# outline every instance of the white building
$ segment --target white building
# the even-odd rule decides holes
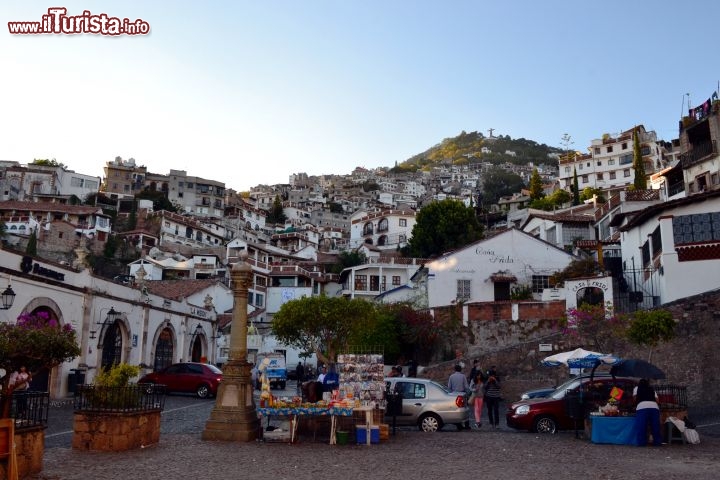
[[[459,302],[486,302],[510,300],[513,287],[521,286],[530,288],[536,298],[540,299],[543,289],[550,287],[549,280],[552,274],[565,268],[575,258],[569,253],[519,230],[512,228],[491,237],[474,243],[450,253],[426,264],[428,306],[432,308]]]
[[[423,259],[387,257],[368,257],[366,263],[344,269],[340,277],[342,285],[342,294],[350,298],[362,298],[368,300],[374,299],[379,295],[409,284],[411,278],[421,266],[424,261]]]
[[[143,366],[143,373],[180,361],[214,361],[216,352],[212,338],[217,336],[216,305],[214,295],[220,299],[220,291],[226,287],[215,280],[171,282],[146,282],[147,290],[141,284],[135,288],[118,284],[95,276],[87,269],[80,270],[38,259],[24,260],[24,255],[0,249],[0,264],[3,270],[3,276],[16,293],[13,305],[0,316],[0,322],[14,322],[21,313],[45,312],[60,325],[71,325],[76,332],[80,350],[78,357],[34,378],[33,388],[48,389],[52,398],[65,398],[69,390],[68,378],[75,368],[85,371],[85,381],[90,384],[101,368],[120,362]]]
[[[350,245],[352,249],[364,244],[373,245],[381,249],[394,250],[404,247],[411,237],[411,233],[415,223],[415,211],[409,210],[385,210],[371,213],[359,211],[351,217],[350,238]]]
[[[633,160],[633,128],[614,136],[606,134],[600,139],[594,139],[588,149],[590,153],[583,155],[570,154],[562,156],[559,161],[559,180],[562,188],[569,189],[573,187],[574,172],[577,171],[579,190],[589,187],[605,190],[623,189],[628,186],[633,184],[634,179]],[[654,131],[646,131],[643,125],[637,127],[646,174],[649,175],[665,166],[664,148],[658,140]]]
[[[720,189],[654,205],[628,218],[620,228],[624,277],[627,288],[637,292],[637,299],[648,297],[653,299],[652,305],[658,305],[711,290],[720,288]]]

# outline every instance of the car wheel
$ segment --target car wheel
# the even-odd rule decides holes
[[[542,433],[555,434],[557,431],[557,422],[552,417],[546,416],[541,416],[536,418],[534,422],[534,431],[538,433]]]
[[[196,393],[197,396],[202,399],[208,398],[210,395],[210,389],[208,385],[206,384],[202,384],[197,388]]]
[[[434,432],[439,430],[443,427],[443,423],[440,417],[435,414],[430,413],[422,416],[418,421],[418,426],[420,431],[427,432]]]

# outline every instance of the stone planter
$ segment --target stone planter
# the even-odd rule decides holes
[[[15,451],[15,468],[20,479],[42,472],[44,448],[44,427],[40,426],[21,430],[23,431],[14,433]],[[0,461],[0,480],[8,479],[8,474],[7,469],[9,465],[8,459],[6,458]]]
[[[161,413],[159,409],[152,411],[128,412],[82,412],[74,414],[74,430],[71,448],[79,450],[110,451],[122,451],[140,448],[159,442],[160,435]]]

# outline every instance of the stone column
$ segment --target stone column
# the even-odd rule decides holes
[[[202,440],[251,441],[257,439],[259,423],[253,397],[253,386],[251,380],[250,365],[247,359],[247,307],[248,291],[252,281],[252,268],[246,262],[247,254],[241,256],[240,261],[233,266],[231,273],[234,306],[231,327],[231,341],[228,362],[223,368],[223,378],[218,390],[216,402],[202,435]]]

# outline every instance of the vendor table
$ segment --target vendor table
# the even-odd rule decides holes
[[[634,416],[612,416],[590,415],[590,419],[592,426],[591,440],[593,443],[608,444],[614,444],[637,445],[637,436]]]
[[[331,420],[330,444],[336,444],[337,416],[353,416],[353,408],[349,407],[280,407],[276,408],[272,407],[257,407],[258,413],[265,417],[278,416],[285,416],[291,418],[291,444],[295,441],[299,416],[330,416]]]

